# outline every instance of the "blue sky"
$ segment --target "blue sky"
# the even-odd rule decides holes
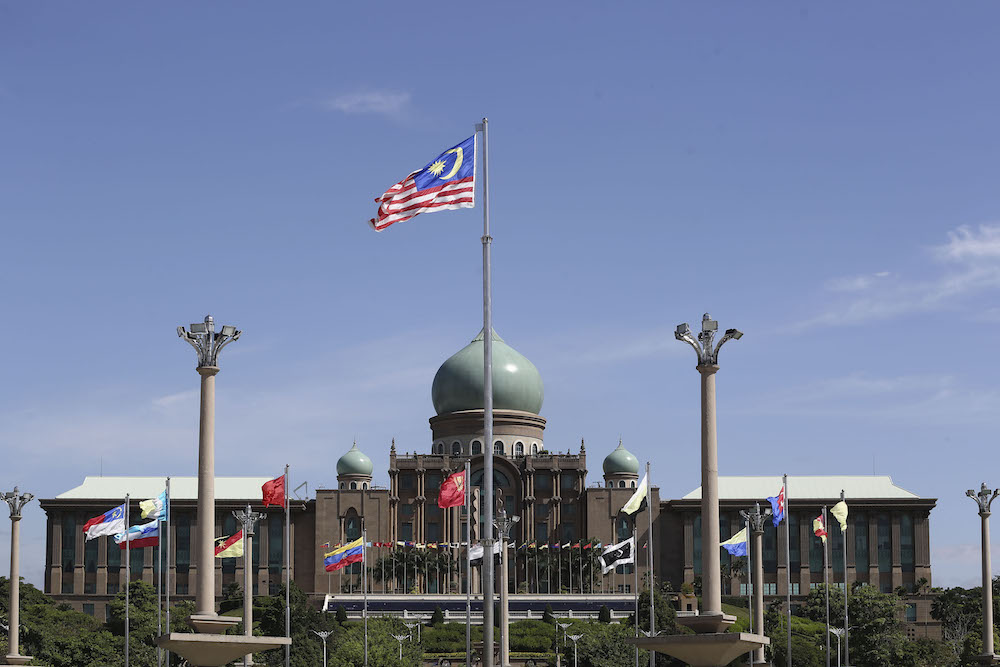
[[[931,518],[935,584],[974,585],[978,575],[978,519],[964,489],[1000,482],[995,446],[1000,418],[995,326],[1000,322],[1000,204],[996,182],[1000,7],[993,3],[840,3],[832,5],[705,3],[506,3],[502,5],[333,3],[89,4],[0,3],[0,278],[4,287],[0,444],[8,456],[0,481],[50,498],[94,474],[195,474],[198,384],[194,355],[173,330],[209,314],[246,332],[222,354],[217,427],[218,474],[277,474],[287,461],[312,488],[335,483],[335,460],[357,438],[384,484],[390,438],[404,451],[429,451],[430,383],[437,366],[481,329],[481,210],[427,214],[376,235],[366,225],[383,190],[470,134],[479,117],[490,116],[496,329],[540,368],[546,383],[547,445],[563,452],[586,438],[591,483],[620,435],[641,460],[651,460],[662,495],[675,498],[698,486],[698,379],[691,350],[671,337],[674,325],[708,313],[747,334],[724,350],[718,380],[721,474],[889,474],[904,488],[940,501]],[[35,504],[24,521],[24,575],[41,584],[45,521]]]

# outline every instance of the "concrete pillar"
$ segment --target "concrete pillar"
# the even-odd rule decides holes
[[[764,619],[763,598],[763,555],[762,543],[764,530],[756,530],[752,531],[753,540],[752,551],[753,557],[753,577],[752,581],[754,608],[754,617],[753,621],[754,633],[763,634]],[[752,665],[766,665],[764,647],[762,646],[753,652]]]
[[[510,667],[509,623],[509,607],[508,594],[509,580],[507,554],[507,545],[506,540],[501,540],[500,605],[501,662],[500,663],[501,667]],[[484,558],[493,556],[490,555],[484,555]]]
[[[702,446],[701,454],[702,462],[702,497],[701,501],[702,523],[702,579],[703,593],[701,615],[722,615],[721,598],[721,575],[718,474],[718,461],[715,386],[715,376],[719,366],[714,365],[699,365],[697,369],[701,375]]]
[[[8,640],[8,653],[15,656],[19,654],[19,535],[20,515],[11,516],[12,523],[11,532],[10,577],[9,623]]]
[[[204,366],[197,369],[201,380],[197,521],[197,561],[198,567],[196,587],[196,614],[213,616],[217,613],[215,607],[214,562],[215,493],[214,486],[215,455],[214,440],[215,396],[215,376],[220,370],[215,366]]]
[[[982,560],[983,622],[983,656],[994,656],[992,585],[989,518],[990,511],[980,511],[982,528],[981,535]]]

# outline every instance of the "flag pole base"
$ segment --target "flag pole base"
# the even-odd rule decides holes
[[[699,634],[724,633],[736,620],[736,616],[723,613],[707,613],[703,612],[697,614],[681,616],[676,617],[676,623],[689,628]]]
[[[739,657],[759,648],[770,644],[770,640],[766,636],[747,633],[729,633],[723,632],[693,635],[671,635],[635,638],[628,638],[627,641],[641,649],[661,652],[678,659],[692,667],[724,667]]]
[[[196,633],[172,633],[159,636],[154,640],[157,645],[181,656],[193,667],[222,667],[246,655],[290,645],[292,639],[285,637],[266,637],[238,635],[227,635]]]
[[[1000,665],[1000,655],[994,654],[982,654],[976,658],[977,664],[984,665]]]
[[[31,656],[26,656],[15,654],[9,654],[5,656],[2,664],[11,665],[24,665],[31,661],[34,658]]]
[[[226,630],[239,624],[243,619],[239,617],[223,616],[212,614],[193,614],[188,618],[188,623],[197,633],[212,634],[223,634]]]

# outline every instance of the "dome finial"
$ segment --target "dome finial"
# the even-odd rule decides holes
[[[581,443],[580,450],[581,454],[585,452],[585,442],[583,437],[581,437]]]

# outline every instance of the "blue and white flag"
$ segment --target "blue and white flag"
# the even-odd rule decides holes
[[[126,541],[131,549],[141,548],[149,546],[157,546],[159,543],[159,521],[154,520],[148,523],[130,527],[126,533],[119,533],[114,536],[114,540],[123,551],[126,547]]]
[[[158,519],[163,520],[167,519],[168,501],[165,489],[160,495],[155,498],[141,501],[139,505],[141,510],[140,518],[154,520]]]
[[[771,505],[772,509],[772,518],[773,524],[776,528],[783,519],[785,515],[786,502],[785,487],[783,484],[777,496],[767,498]]]
[[[733,556],[747,556],[747,529],[743,528],[729,539],[720,543],[720,546]]]

